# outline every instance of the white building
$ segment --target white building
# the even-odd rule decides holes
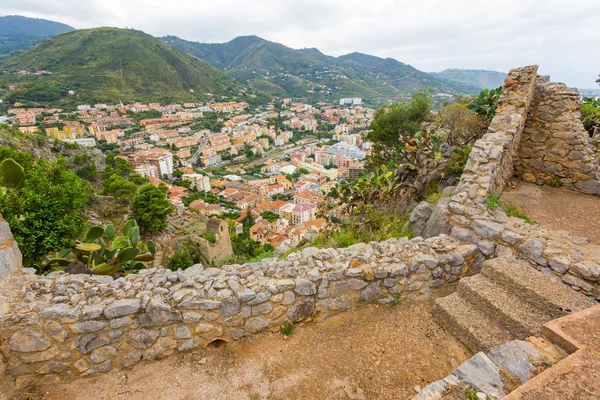
[[[316,204],[312,203],[305,203],[301,204],[296,204],[292,210],[292,224],[296,225],[298,224],[307,222],[311,220],[315,219],[316,213]]]
[[[157,149],[151,149],[151,150],[137,152],[128,156],[135,167],[148,164],[156,166],[160,174],[160,177],[166,176],[171,176],[173,172],[173,154],[169,151]]]
[[[341,98],[340,101],[340,106],[347,105],[361,105],[362,103],[362,99],[360,98]]]
[[[134,169],[135,172],[142,176],[147,177],[153,177],[158,178],[158,170],[157,166],[153,165],[142,165],[135,168]]]
[[[189,180],[191,183],[190,188],[200,191],[206,192],[211,190],[211,185],[208,176],[200,174],[185,174],[181,176],[183,180]]]

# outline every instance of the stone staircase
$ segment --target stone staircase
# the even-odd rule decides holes
[[[457,291],[449,296],[437,299],[434,306],[433,315],[440,324],[448,329],[468,347],[474,351],[487,351],[510,340],[521,339],[539,335],[542,325],[552,320],[595,305],[596,301],[581,294],[560,283],[554,281],[528,264],[510,257],[486,260],[480,274],[463,279],[459,282]]]

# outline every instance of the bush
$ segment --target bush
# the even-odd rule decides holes
[[[64,168],[64,159],[52,164],[42,159],[27,173],[23,186],[4,195],[0,201],[1,213],[9,223],[13,234],[25,258],[24,265],[30,265],[36,263],[49,253],[58,249],[72,246],[84,229],[83,207],[88,203],[89,184]]]
[[[159,188],[152,184],[146,184],[140,188],[138,193],[133,202],[132,207],[132,216],[138,223],[143,232],[149,232],[155,234],[167,227],[167,217],[174,209],[167,198],[166,194]]]

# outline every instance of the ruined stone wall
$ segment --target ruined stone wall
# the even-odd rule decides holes
[[[177,353],[204,347],[213,339],[233,340],[271,329],[278,329],[284,321],[299,322],[308,318],[319,319],[340,311],[351,309],[364,302],[410,299],[448,283],[458,281],[468,269],[480,266],[484,260],[476,245],[461,243],[444,235],[436,238],[394,239],[379,243],[359,244],[346,249],[323,249],[309,248],[289,256],[287,260],[267,259],[257,263],[204,269],[200,266],[177,272],[161,268],[145,270],[115,280],[107,276],[72,275],[61,272],[54,272],[46,276],[35,275],[32,270],[25,270],[5,284],[3,290],[12,293],[9,309],[0,326],[0,335],[6,339],[3,348],[8,355],[7,369],[20,389],[37,382],[48,383],[105,372],[113,368],[127,368],[143,360],[149,361]]]
[[[515,168],[515,174],[530,183],[563,185],[570,188],[593,194],[600,194],[600,167],[596,162],[596,155],[595,148],[589,145],[589,134],[584,128],[580,118],[580,95],[577,89],[568,87],[561,83],[549,83],[548,77],[539,77],[536,85],[532,107],[526,122]]]
[[[530,161],[519,160],[518,156],[533,138],[531,131],[532,124],[526,126],[526,117],[530,109],[535,117],[545,111],[546,101],[542,101],[537,105],[533,95],[537,82],[537,66],[529,66],[511,70],[505,82],[498,109],[486,135],[475,143],[460,182],[447,206],[450,236],[460,241],[476,244],[484,256],[514,255],[527,259],[537,268],[577,290],[600,300],[600,247],[590,243],[588,239],[572,236],[562,231],[552,231],[533,225],[528,225],[520,219],[507,217],[501,210],[492,210],[483,202],[488,196],[500,196],[504,184],[513,174],[513,166],[521,167]],[[548,120],[561,121],[558,110],[564,107],[566,114],[565,119],[570,120],[575,113],[576,102],[567,88],[560,84],[547,84],[541,79],[541,85],[551,93],[557,93],[562,102],[552,107],[556,116]],[[569,125],[575,130],[572,140],[578,135],[578,125],[571,121],[563,121],[565,130]],[[553,148],[536,148],[543,155]],[[589,151],[589,143],[585,148],[575,147],[583,152]],[[568,156],[562,162],[572,165]]]

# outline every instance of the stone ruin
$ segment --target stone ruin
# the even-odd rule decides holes
[[[178,352],[199,351],[213,343],[234,340],[277,328],[285,321],[300,322],[310,318],[317,320],[356,307],[363,302],[389,302],[399,299],[412,299],[478,271],[485,260],[503,256],[517,256],[555,280],[600,301],[600,248],[587,239],[530,225],[485,206],[482,201],[489,195],[499,195],[508,179],[516,175],[526,180],[545,183],[556,177],[572,188],[590,193],[598,193],[598,165],[594,163],[594,154],[578,122],[576,91],[537,76],[537,65],[512,70],[506,80],[496,115],[486,135],[475,144],[462,177],[452,197],[438,203],[427,220],[429,238],[399,239],[359,244],[343,249],[307,248],[284,259],[265,259],[257,263],[225,266],[219,269],[198,266],[177,273],[158,267],[116,279],[106,276],[70,275],[59,271],[40,277],[30,269],[22,268],[20,254],[5,221],[0,221],[0,339],[0,377],[0,389],[25,388],[36,383],[49,384],[107,372],[116,368],[129,368],[139,362],[156,360]]]

